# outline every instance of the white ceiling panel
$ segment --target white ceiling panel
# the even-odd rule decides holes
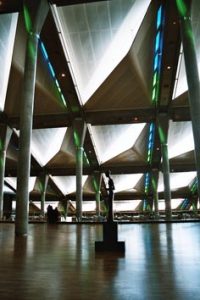
[[[107,1],[84,4],[54,8],[54,14],[58,28],[62,35],[67,52],[68,59],[71,65],[73,74],[77,83],[83,104],[86,102],[105,79],[119,63],[127,53],[131,46],[141,24],[150,2],[149,0],[116,0],[114,1]]]
[[[100,163],[103,163],[123,152],[129,149],[133,146],[144,127],[146,123],[142,123],[138,124],[115,125],[95,126],[90,127],[94,144],[96,147],[97,156],[99,157]]]
[[[168,144],[168,153],[169,159],[172,158],[176,157],[184,153],[194,150],[194,142],[192,129],[192,125],[190,121],[186,122],[174,122],[170,121],[169,125]]]
[[[63,127],[61,128],[40,129],[37,129],[33,130],[32,135],[31,150],[32,154],[40,165],[42,166],[46,165],[49,160],[60,150],[65,134],[67,129]]]

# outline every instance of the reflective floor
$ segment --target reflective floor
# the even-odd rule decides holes
[[[176,299],[193,300],[200,299],[200,223],[156,224],[127,224],[119,225],[119,241],[126,241],[126,252],[124,258],[114,253],[95,254],[94,249],[95,240],[102,240],[102,225],[66,225],[30,224],[28,238],[15,238],[14,233],[15,229],[14,224],[6,224],[0,223],[0,300],[11,299],[15,300],[50,299],[58,300],[71,299],[104,299],[112,299],[121,300],[125,299],[170,300]]]

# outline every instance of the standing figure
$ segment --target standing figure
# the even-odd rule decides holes
[[[108,195],[108,220],[109,222],[113,222],[113,206],[114,194],[114,190],[115,188],[113,180],[110,176],[111,175],[111,171],[109,170],[105,172],[105,174],[108,179],[108,189],[107,187]]]

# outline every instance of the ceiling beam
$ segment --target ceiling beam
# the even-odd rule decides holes
[[[90,124],[94,126],[103,125],[125,124],[144,123],[149,123],[156,119],[156,112],[152,109],[146,109],[136,110],[138,109],[130,111],[112,111],[84,112],[86,123]],[[53,128],[60,127],[70,127],[72,124],[72,115],[74,119],[79,114],[67,112],[65,113],[57,114],[41,115],[37,115],[33,116],[33,129]],[[187,121],[191,120],[189,106],[174,106],[169,108],[169,118],[174,121]],[[19,129],[19,117],[8,117],[1,113],[0,116],[0,123],[5,123],[14,128]]]
[[[58,6],[67,6],[71,5],[84,4],[95,2],[102,2],[107,0],[50,0],[48,1],[52,4],[56,4]]]
[[[116,174],[133,174],[150,172],[151,170],[155,168],[161,171],[161,166],[156,165],[150,166],[144,163],[145,164],[135,164],[134,163],[127,165],[128,164],[122,165],[122,164],[117,166],[115,165],[99,166],[98,169],[101,173],[105,173],[109,169],[113,175]],[[74,167],[70,168],[64,167],[44,168],[36,166],[33,166],[31,170],[31,176],[39,176],[43,171],[43,173],[55,176],[75,176],[76,174],[76,168]],[[196,171],[196,168],[195,163],[189,162],[191,163],[185,163],[183,162],[179,163],[174,162],[170,163],[170,173],[183,172]],[[5,176],[8,177],[16,177],[17,175],[17,169],[6,168]],[[88,166],[90,167],[84,167],[83,170],[83,175],[92,175],[93,173],[97,168],[92,167]]]

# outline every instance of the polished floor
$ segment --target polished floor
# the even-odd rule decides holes
[[[126,253],[123,257],[111,252],[96,255],[94,251],[95,240],[101,240],[102,234],[102,225],[87,224],[83,225],[66,225],[30,224],[28,238],[15,238],[15,229],[14,224],[8,224],[0,223],[0,300],[23,300],[42,299],[63,300],[67,299],[102,300],[111,299],[122,300],[126,299],[135,300],[171,300],[176,299],[193,300],[200,299],[200,223],[156,224],[119,224],[119,240],[126,242]]]

